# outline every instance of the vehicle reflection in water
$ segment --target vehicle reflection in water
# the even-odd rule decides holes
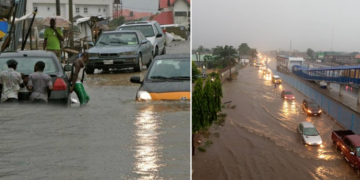
[[[291,101],[285,100],[284,101],[281,111],[281,115],[282,113],[286,119],[287,118],[292,114],[296,114],[297,112],[295,101]]]
[[[160,160],[160,151],[162,147],[158,142],[158,137],[159,133],[158,130],[160,125],[158,121],[159,117],[157,117],[154,111],[153,105],[151,105],[146,108],[139,111],[138,115],[136,116],[135,127],[136,125],[135,132],[135,137],[136,141],[135,150],[135,157],[136,161],[135,162],[134,171],[141,176],[139,179],[155,179],[159,170],[159,168],[163,165],[159,164]]]

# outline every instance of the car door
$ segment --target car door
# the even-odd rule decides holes
[[[351,149],[351,145],[352,145],[349,139],[345,138],[344,141],[344,146],[341,146],[341,152],[347,161],[351,164],[353,164],[353,160],[351,159],[354,159],[350,156],[354,156],[349,153],[352,152]]]
[[[166,39],[165,35],[162,30],[159,24],[158,23],[157,21],[154,25],[156,27],[154,28],[158,30],[156,31],[160,34],[162,34],[162,37],[156,38],[158,42],[159,50],[161,50],[161,52],[158,52],[161,54],[165,46],[165,37]]]
[[[149,42],[145,44],[140,44],[140,48],[142,53],[143,53],[143,62],[144,64],[148,63],[152,56],[152,47],[151,42],[147,41]],[[145,40],[147,40],[145,36],[141,33],[138,33],[138,35],[140,43]]]

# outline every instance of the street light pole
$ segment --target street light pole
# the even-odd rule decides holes
[[[74,47],[73,34],[73,0],[69,0],[69,19],[71,23],[71,25],[69,29],[69,33],[70,33],[69,35],[70,47]]]
[[[56,0],[56,15],[59,16],[60,16],[60,0]]]

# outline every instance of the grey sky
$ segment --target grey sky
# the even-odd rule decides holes
[[[360,5],[360,0],[349,0],[345,1],[333,0],[220,0],[197,0],[193,2],[192,25],[192,48],[195,49],[200,45],[210,48],[219,45],[231,45],[237,48],[242,43],[247,43],[252,48],[256,48],[260,51],[275,50],[290,50],[290,40],[292,40],[292,50],[306,51],[307,48],[311,48],[316,51],[327,51],[331,50],[333,28],[334,28],[333,45],[333,51],[360,51],[360,13],[359,9]]]
[[[151,12],[156,13],[158,10],[159,4],[159,0],[122,0],[123,6],[124,9],[128,9],[139,12]]]

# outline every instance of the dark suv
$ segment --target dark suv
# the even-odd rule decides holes
[[[315,101],[311,99],[304,99],[302,102],[302,107],[303,109],[307,114],[308,115],[320,116],[322,112],[322,111],[319,105],[317,105]]]

